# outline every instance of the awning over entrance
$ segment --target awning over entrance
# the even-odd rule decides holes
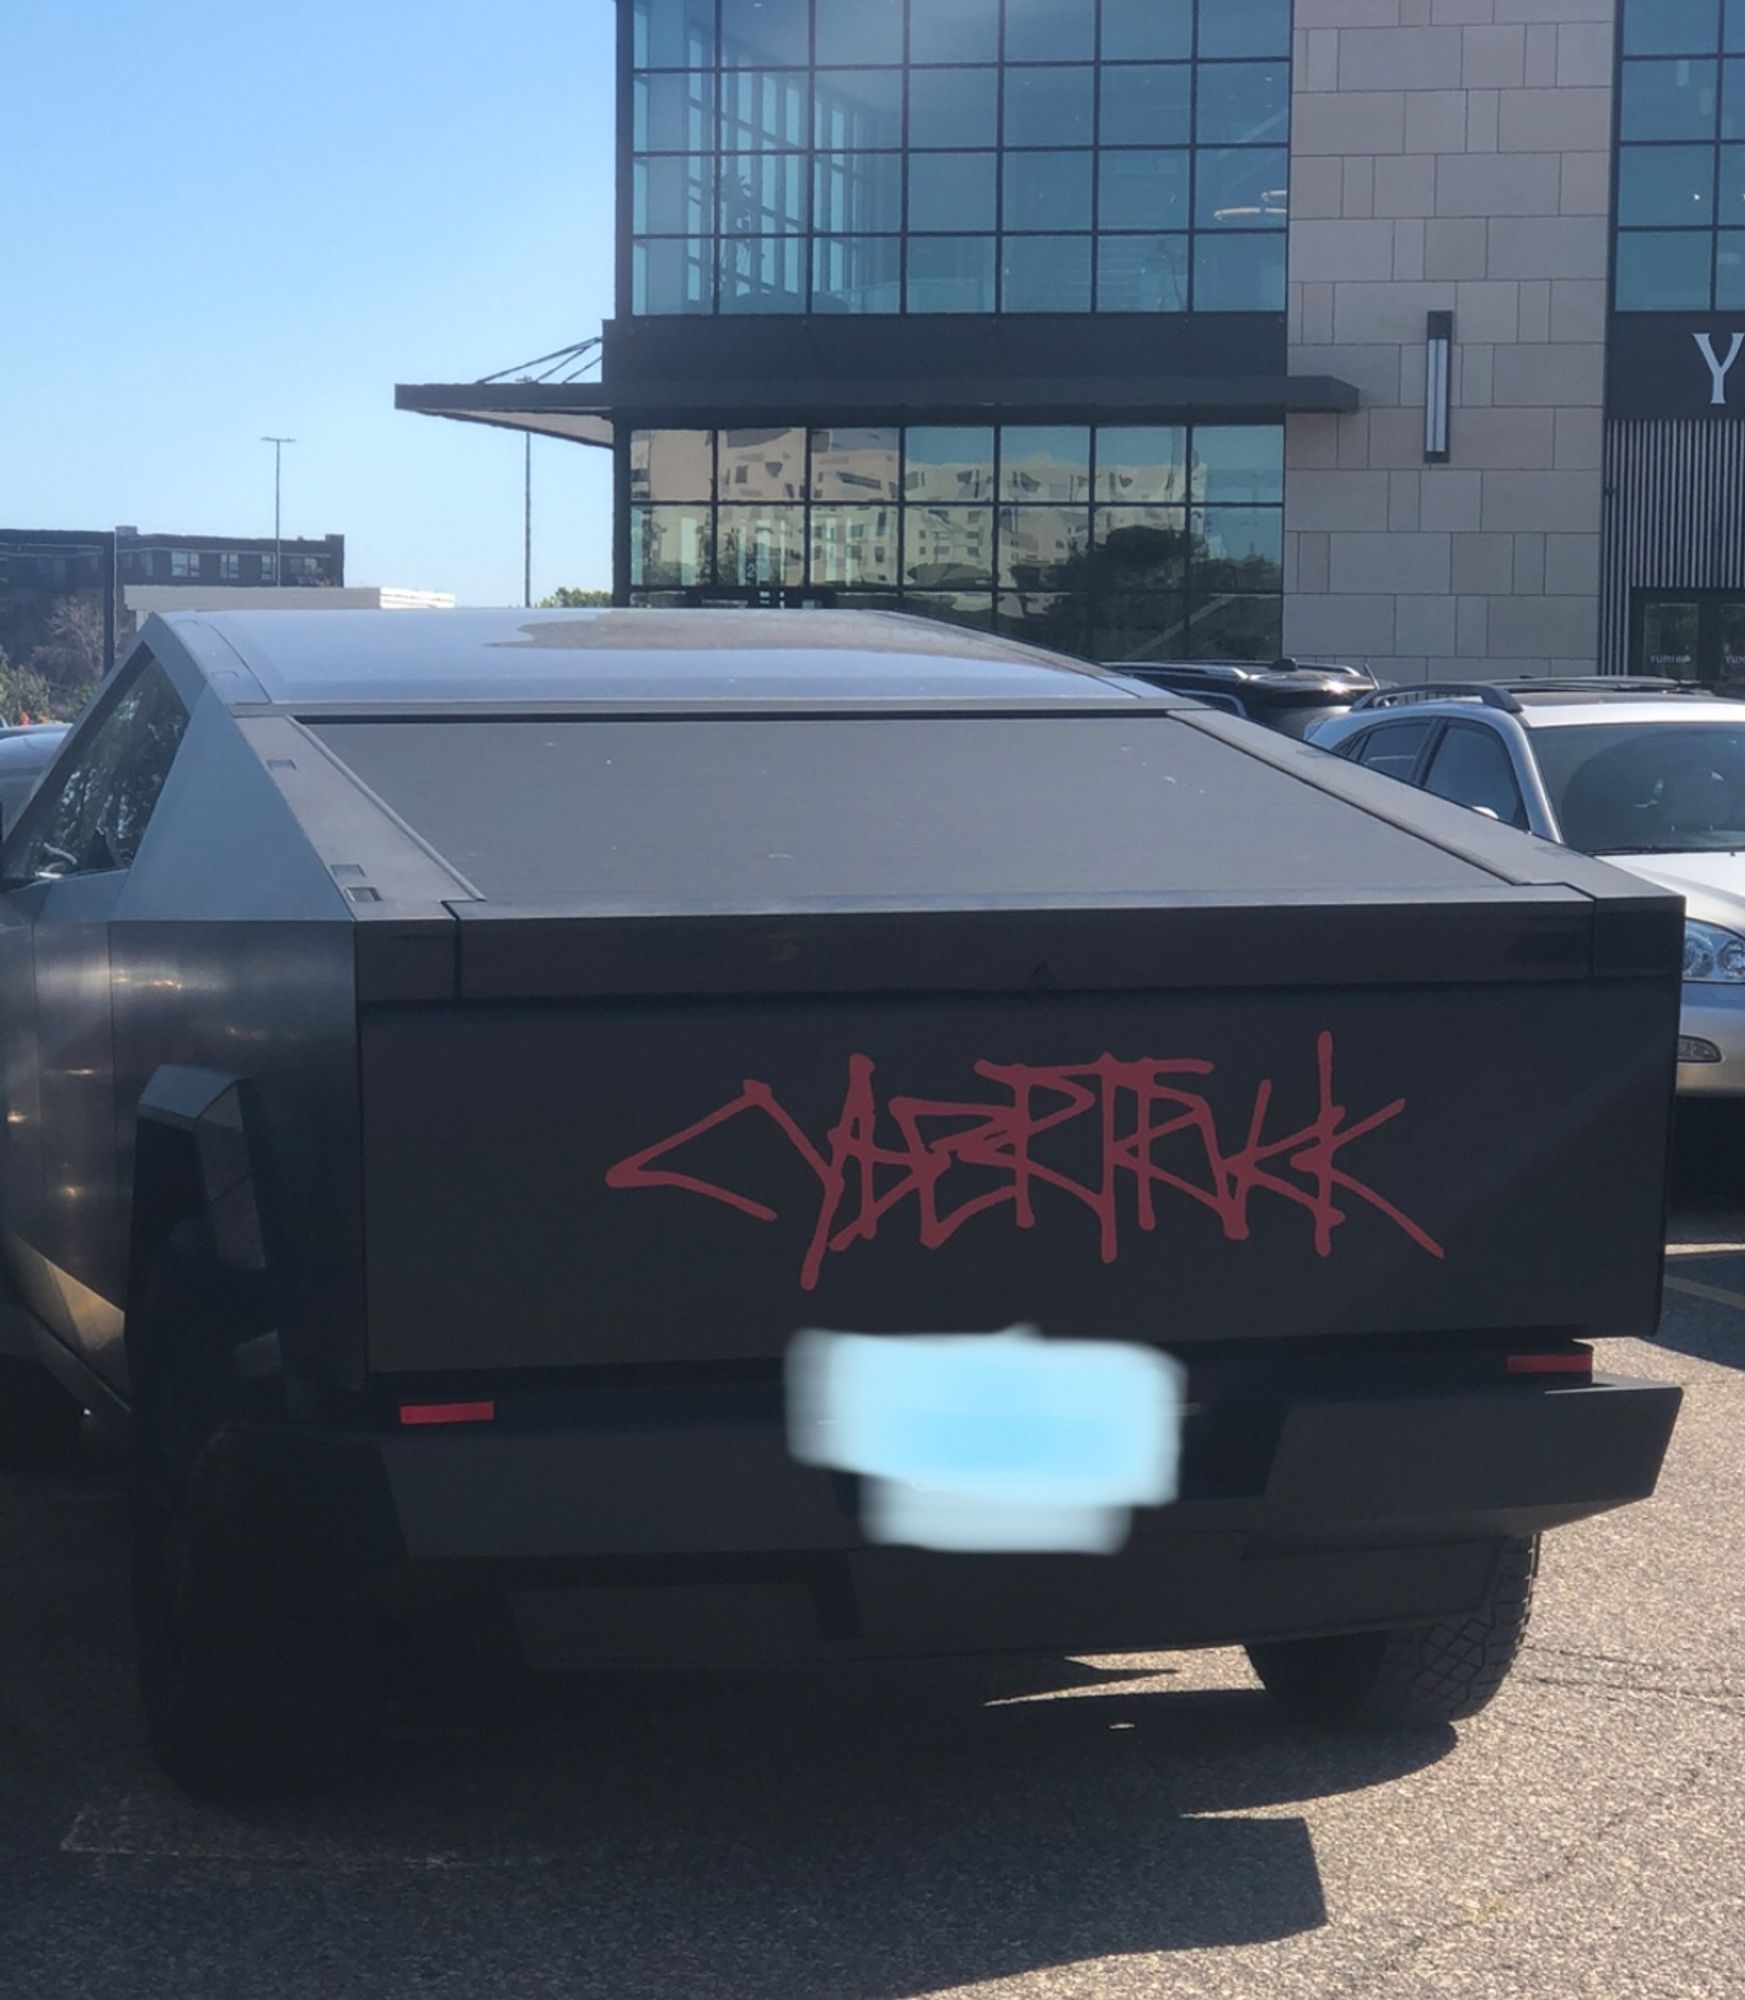
[[[454,385],[400,386],[395,390],[397,409],[558,438],[609,449],[615,440],[612,415],[577,403],[578,395],[598,395],[598,384],[581,391],[573,387],[549,388],[540,385],[471,383]]]
[[[1003,380],[994,394],[955,378],[883,380],[641,381],[623,391],[606,384],[481,383],[398,386],[397,409],[611,447],[617,427],[719,426],[802,423],[825,411],[838,423],[875,425],[983,419],[993,412],[1076,419],[1148,421],[1188,416],[1262,419],[1285,413],[1346,413],[1361,406],[1357,388],[1332,376],[1223,376]]]

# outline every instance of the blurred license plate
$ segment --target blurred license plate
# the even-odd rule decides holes
[[[1120,1343],[1052,1340],[1019,1328],[1003,1335],[888,1337],[807,1333],[796,1342],[789,1363],[790,1443],[797,1458],[866,1479],[863,1525],[870,1539],[937,1548],[1111,1551],[1126,1540],[1134,1506],[1167,1504],[1177,1493],[1184,1383],[1181,1366],[1153,1349]]]

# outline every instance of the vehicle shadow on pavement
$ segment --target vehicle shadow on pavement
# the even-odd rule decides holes
[[[1671,1164],[1672,1239],[1666,1265],[1667,1287],[1654,1345],[1721,1367],[1745,1368],[1745,1253],[1738,1246],[1745,1243],[1745,1105],[1723,1102],[1680,1105]]]
[[[1727,1210],[1745,1222],[1745,1204],[1745,1102],[1681,1103],[1676,1113],[1670,1164],[1670,1195],[1676,1208],[1705,1212]]]
[[[351,1793],[228,1813],[197,1806],[168,1788],[147,1759],[129,1672],[119,1495],[109,1474],[89,1469],[64,1481],[0,1481],[0,1564],[11,1643],[0,1664],[0,1852],[58,1850],[61,1867],[133,1870],[193,1914],[228,1879],[275,1883],[350,1912],[384,1976],[396,1964],[412,1991],[426,1926],[464,1920],[479,1991],[832,1995],[832,2000],[884,2000],[1094,1959],[1281,1940],[1327,1921],[1316,1857],[1296,1804],[1389,1782],[1441,1760],[1454,1732],[1392,1742],[1321,1738],[1282,1724],[1258,1689],[1178,1687],[1191,1662],[1040,1660],[862,1667],[732,1676],[492,1676],[404,1716]],[[245,1950],[248,1905],[223,1950]]]
[[[1667,1287],[1660,1324],[1652,1338],[1652,1345],[1720,1367],[1745,1370],[1745,1252],[1715,1253],[1708,1255],[1682,1255],[1668,1262]]]

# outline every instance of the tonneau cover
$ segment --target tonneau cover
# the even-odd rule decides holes
[[[1676,955],[1677,905],[1633,878],[1222,717],[1137,704],[1123,712],[915,715],[732,713],[632,719],[614,711],[563,717],[319,721],[317,734],[454,871],[454,890],[428,913],[453,961],[432,988],[428,935],[409,997],[546,998],[644,994],[1166,987],[1562,979],[1666,969]],[[398,940],[384,934],[365,947],[370,995],[393,998]]]

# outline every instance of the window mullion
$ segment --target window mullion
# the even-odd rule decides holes
[[[1728,0],[1720,0],[1717,9],[1716,83],[1712,157],[1713,185],[1710,220],[1709,291],[1709,309],[1713,311],[1719,308],[1719,269],[1721,202],[1722,198],[1725,118],[1728,102],[1726,47],[1726,17]]]

